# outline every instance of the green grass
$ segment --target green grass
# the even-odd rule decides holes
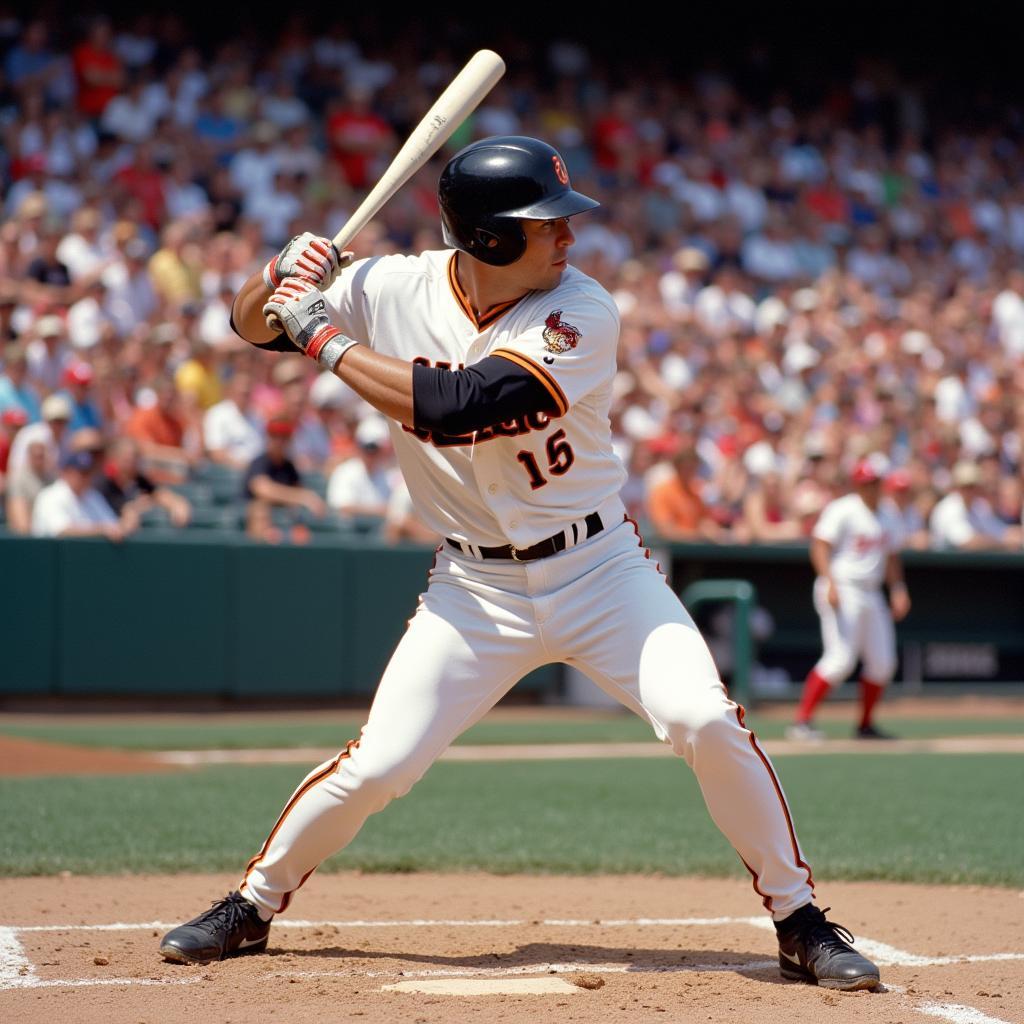
[[[599,760],[560,762],[436,764],[411,794],[372,818],[348,850],[327,862],[323,869],[520,871],[564,873],[647,872],[746,876],[736,857],[712,825],[692,775],[681,762],[669,760]],[[806,851],[818,877],[1024,886],[1024,819],[1019,812],[1024,783],[1024,758],[998,755],[818,755],[777,759]],[[260,844],[303,771],[293,767],[264,766],[251,768],[229,766],[171,775],[0,779],[0,873],[5,875],[239,870]]]
[[[177,721],[158,722],[142,725],[114,720],[100,726],[58,718],[45,724],[19,722],[10,717],[0,723],[0,733],[90,747],[109,747],[133,750],[190,749],[284,748],[306,746],[339,747],[358,734],[366,716],[326,713],[321,721],[269,720],[262,722],[235,722],[212,713],[208,722],[188,723]],[[653,740],[651,728],[632,713],[618,715],[597,715],[588,720],[510,721],[485,721],[467,731],[457,742],[473,744],[561,743],[572,742],[631,742]],[[879,722],[901,737],[918,738],[971,735],[1024,734],[1024,717],[959,719],[939,718],[898,719],[886,724],[884,713]],[[748,722],[765,740],[783,736],[786,722],[759,718],[756,714],[748,716]],[[848,738],[857,711],[851,704],[848,719],[818,723],[829,736]]]

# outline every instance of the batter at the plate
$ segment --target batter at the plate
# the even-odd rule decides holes
[[[282,910],[323,859],[350,843],[369,815],[408,791],[458,735],[479,720],[523,675],[548,662],[569,662],[645,720],[695,771],[711,815],[742,859],[778,929],[782,974],[842,989],[873,988],[879,970],[847,943],[849,936],[814,906],[811,876],[775,771],[725,691],[703,638],[645,549],[617,494],[626,474],[611,446],[609,414],[619,329],[617,308],[604,288],[566,262],[574,238],[569,219],[599,205],[573,190],[563,158],[543,141],[501,136],[474,143],[449,160],[438,189],[447,250],[348,262],[326,239],[300,235],[237,295],[232,318],[237,331],[250,342],[278,349],[297,346],[390,418],[394,445],[419,517],[445,537],[414,615],[382,678],[361,736],[303,780],[244,873],[237,891],[163,938],[159,950],[169,959],[201,963],[265,946],[272,915]],[[302,629],[329,630],[334,609],[308,605],[303,594],[280,595]],[[273,312],[288,338],[274,337],[264,321]]]

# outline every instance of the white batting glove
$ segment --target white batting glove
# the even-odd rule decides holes
[[[287,277],[277,288],[267,301],[262,310],[265,317],[273,316],[277,318],[288,337],[297,348],[325,368],[332,371],[342,356],[357,342],[344,336],[330,321],[322,292],[301,277]]]
[[[341,271],[352,262],[354,253],[350,252],[340,253],[331,240],[306,232],[293,238],[280,253],[268,262],[263,271],[263,281],[269,289],[275,289],[288,277],[298,277],[308,281],[317,288],[325,289],[331,285]]]

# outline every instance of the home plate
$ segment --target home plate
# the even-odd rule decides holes
[[[411,980],[382,986],[382,991],[463,996],[494,995],[513,995],[580,994],[584,990],[558,977],[539,977],[535,978],[509,978],[491,979],[469,978],[451,978],[427,980]]]

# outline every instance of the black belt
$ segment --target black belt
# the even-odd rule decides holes
[[[482,559],[509,559],[523,562],[545,558],[562,551],[566,548],[566,532],[562,531],[527,548],[516,548],[511,545],[491,547],[479,547],[474,550],[467,545],[451,538],[445,538],[447,544],[463,554],[474,555],[478,552]],[[598,512],[587,515],[584,521],[586,526],[586,540],[605,529]],[[575,544],[579,542],[578,527],[574,522],[571,527]]]

